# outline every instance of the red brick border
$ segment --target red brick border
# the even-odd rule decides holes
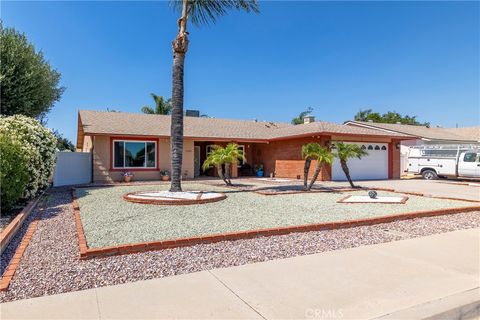
[[[375,204],[405,204],[409,197],[405,196],[398,202],[370,202],[366,201],[350,202],[346,202],[346,200],[350,198],[353,195],[348,195],[344,197],[338,200],[337,199],[337,203],[354,204],[370,203]]]
[[[33,235],[36,230],[41,218],[43,208],[40,208],[40,212],[39,216],[34,219],[30,224],[24,236],[16,250],[14,255],[11,259],[1,278],[0,283],[0,291],[7,291],[11,281],[20,263],[22,257],[31,240]],[[29,210],[29,214],[39,201],[42,196],[39,196],[36,200],[32,201],[33,203]]]
[[[72,203],[79,244],[80,254],[80,259],[87,259],[135,253],[172,248],[188,246],[205,243],[213,243],[222,241],[246,239],[264,236],[283,235],[295,232],[305,232],[336,229],[347,228],[385,223],[416,218],[436,216],[452,214],[475,211],[480,211],[480,205],[432,210],[411,212],[410,213],[389,215],[378,217],[341,221],[295,226],[262,229],[234,232],[168,240],[145,242],[130,244],[97,248],[88,248],[80,216],[80,212],[76,195],[75,188],[72,188]],[[467,200],[461,199],[449,199],[454,200],[473,202],[479,203],[480,201]],[[389,189],[382,191],[387,191],[396,192]],[[382,190],[379,187],[375,190]]]
[[[21,227],[26,218],[30,215],[31,212],[38,202],[41,196],[39,196],[28,203],[22,210],[8,225],[0,234],[0,252],[3,253],[4,249],[7,247],[11,240],[16,234]]]
[[[146,191],[139,191],[137,192],[132,192],[124,194],[123,197],[124,200],[130,202],[143,204],[164,205],[187,205],[204,204],[208,203],[217,202],[225,199],[228,197],[224,193],[216,192],[221,196],[214,198],[197,199],[182,199],[170,200],[152,199],[147,199],[129,198],[130,195],[135,195]]]

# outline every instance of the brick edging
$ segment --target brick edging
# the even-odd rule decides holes
[[[20,263],[24,253],[26,250],[34,234],[41,219],[43,208],[40,208],[39,216],[34,219],[30,224],[26,232],[9,263],[9,264],[4,271],[0,281],[0,291],[7,291],[11,281]],[[34,203],[30,209],[30,213],[36,206],[42,196],[39,196]]]
[[[75,223],[76,228],[79,247],[80,253],[80,257],[81,259],[86,257],[87,252],[88,248],[80,215],[80,209],[78,203],[78,199],[76,193],[76,189],[72,187],[72,204],[73,212]]]
[[[128,202],[144,204],[161,205],[188,205],[203,204],[217,202],[225,199],[228,197],[224,193],[218,192],[219,196],[214,198],[196,199],[183,199],[169,200],[153,199],[149,199],[129,198],[129,196],[144,192],[145,191],[140,191],[134,192],[127,193],[123,195],[123,199]]]
[[[347,195],[347,196],[340,198],[342,199],[337,200],[337,203],[352,204],[360,204],[364,203],[379,204],[405,204],[409,197],[405,196],[403,196],[401,200],[398,202],[379,202],[381,201],[375,202],[364,201],[350,202],[346,202],[346,200],[353,196],[351,195]]]
[[[24,222],[38,202],[41,196],[39,196],[29,202],[22,210],[8,225],[0,234],[0,253],[2,253],[8,245],[13,237],[17,234]]]
[[[402,214],[395,214],[383,216],[352,220],[339,221],[305,225],[262,229],[234,232],[192,237],[160,241],[155,241],[104,247],[98,248],[88,248],[82,224],[75,189],[76,188],[72,188],[72,203],[80,251],[80,259],[87,259],[135,253],[172,248],[196,245],[197,244],[246,239],[264,236],[283,235],[295,232],[305,232],[336,229],[347,228],[370,225],[417,218],[452,214],[475,211],[480,211],[480,205],[432,210],[411,212]]]

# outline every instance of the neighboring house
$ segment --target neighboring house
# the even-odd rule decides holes
[[[401,144],[401,161],[402,173],[407,165],[407,160],[410,147],[415,146],[438,146],[436,147],[447,146],[469,145],[480,146],[480,126],[459,128],[447,128],[433,127],[431,128],[424,126],[398,124],[380,123],[356,121],[347,121],[345,125],[354,127],[381,130],[387,133],[400,133],[419,137],[418,139],[412,140],[404,140]]]
[[[303,178],[303,161],[301,155],[301,146],[307,143],[316,142],[322,145],[328,145],[332,142],[339,141],[358,143],[370,153],[361,160],[353,159],[350,162],[351,173],[354,179],[379,179],[400,178],[400,141],[417,138],[407,134],[368,128],[342,125],[326,122],[314,122],[306,124],[294,125],[283,123],[248,121],[193,117],[185,117],[184,126],[183,177],[189,179],[203,175],[215,175],[214,169],[203,173],[200,168],[213,144],[237,143],[244,152],[246,159],[233,168],[233,177],[254,175],[253,168],[258,165],[263,165],[266,176],[293,178]],[[159,180],[159,170],[170,170],[170,116],[81,110],[78,115],[77,151],[92,152],[93,165],[92,182],[109,182],[120,181],[122,172],[129,171],[134,172],[136,180]],[[346,180],[337,160],[333,165],[322,170],[321,180]]]

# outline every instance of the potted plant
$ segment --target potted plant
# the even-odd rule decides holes
[[[124,179],[124,182],[131,182],[132,179],[134,175],[132,172],[126,171],[128,172],[124,172],[122,175]]]
[[[255,172],[257,177],[263,177],[264,175],[264,169],[263,164],[258,164],[260,165],[256,165],[254,171],[255,169]]]
[[[169,171],[167,170],[161,170],[160,173],[162,180],[163,181],[168,181],[170,177]]]

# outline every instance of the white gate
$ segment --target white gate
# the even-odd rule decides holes
[[[53,178],[53,186],[60,186],[82,184],[90,183],[92,176],[92,166],[91,153],[85,152],[57,152],[56,161]]]

